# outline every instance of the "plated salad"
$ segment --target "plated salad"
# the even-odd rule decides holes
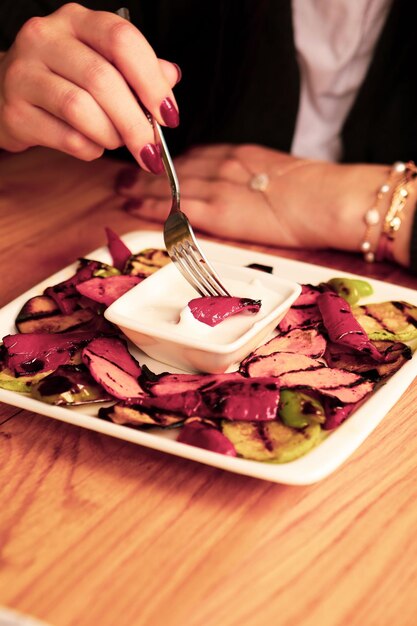
[[[97,405],[96,418],[139,429],[172,429],[178,441],[227,455],[274,463],[284,463],[298,458],[320,443],[327,434],[337,427],[412,356],[413,342],[417,337],[417,306],[397,301],[363,304],[362,299],[371,297],[372,289],[368,282],[336,277],[326,283],[302,285],[302,292],[280,324],[272,338],[249,355],[231,372],[219,374],[154,373],[131,354],[129,345],[118,329],[103,318],[103,311],[116,299],[170,261],[165,250],[152,248],[132,253],[116,234],[107,229],[108,246],[112,259],[111,266],[95,260],[81,259],[73,276],[27,301],[16,317],[16,333],[5,336],[0,348],[0,387],[60,406]],[[243,302],[236,298],[215,302],[197,298],[189,307],[201,319],[218,324],[231,315],[239,315],[260,305],[257,301]],[[259,271],[270,271],[262,266]]]

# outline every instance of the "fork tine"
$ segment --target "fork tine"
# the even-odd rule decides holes
[[[190,267],[193,265],[201,278],[208,287],[211,292],[210,295],[219,296],[226,296],[230,295],[220,282],[215,271],[209,262],[202,254],[194,242],[187,240],[184,244],[186,251],[186,257],[189,262]]]
[[[205,256],[200,247],[196,239],[192,228],[186,215],[177,208],[175,211],[171,213],[166,223],[165,232],[165,241],[168,252],[172,246],[178,248],[182,244],[184,258],[184,262],[189,268],[193,267],[193,273],[195,280],[204,282],[204,288],[208,290],[210,296],[229,296],[230,294],[222,284],[215,270]],[[191,258],[187,258],[190,254]]]
[[[211,294],[207,289],[202,283],[199,277],[195,276],[194,273],[187,264],[183,256],[176,248],[172,248],[170,254],[171,260],[175,263],[178,270],[182,273],[184,277],[198,293],[202,296],[210,296]]]
[[[175,254],[178,261],[179,267],[186,275],[186,279],[190,275],[197,284],[200,295],[209,296],[213,296],[226,295],[220,291],[205,268],[195,257],[188,241],[184,241],[176,246],[175,247]]]

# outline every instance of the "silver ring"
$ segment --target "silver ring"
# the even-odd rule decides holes
[[[250,188],[255,191],[259,191],[264,192],[268,187],[270,179],[267,173],[263,172],[252,176],[248,184]]]

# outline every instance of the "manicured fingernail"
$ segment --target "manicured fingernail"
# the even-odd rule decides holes
[[[176,84],[177,84],[181,81],[182,77],[182,71],[179,65],[175,63],[173,63],[177,71],[178,75],[177,74],[177,79]]]
[[[138,199],[131,199],[126,202],[122,207],[123,210],[129,213],[134,212],[140,210],[141,206],[142,206],[143,202],[141,199],[137,198]]]
[[[161,174],[164,170],[161,154],[160,147],[156,145],[152,144],[148,144],[140,151],[140,156],[147,168],[154,174]]]
[[[162,101],[160,108],[160,111],[162,118],[167,126],[171,128],[176,128],[179,124],[179,114],[176,108],[170,98],[167,98]]]
[[[134,186],[134,184],[138,181],[140,169],[122,169],[118,174],[116,180],[116,189],[128,189]]]

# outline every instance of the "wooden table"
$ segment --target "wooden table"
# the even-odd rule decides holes
[[[167,455],[9,406],[0,405],[0,603],[41,619],[55,626],[255,626],[262,625],[295,626],[409,626],[417,624],[417,422],[415,415],[417,384],[413,384],[383,422],[343,467],[326,480],[309,487],[291,487],[240,476]],[[44,149],[17,155],[0,154],[0,306],[7,303],[34,284],[104,242],[103,227],[108,224],[121,234],[135,229],[155,227],[126,215],[113,191],[114,177],[123,165],[109,160],[86,164]],[[417,279],[399,268],[365,267],[359,257],[331,252],[280,252],[285,255],[360,273],[372,270],[372,276],[417,288]]]

